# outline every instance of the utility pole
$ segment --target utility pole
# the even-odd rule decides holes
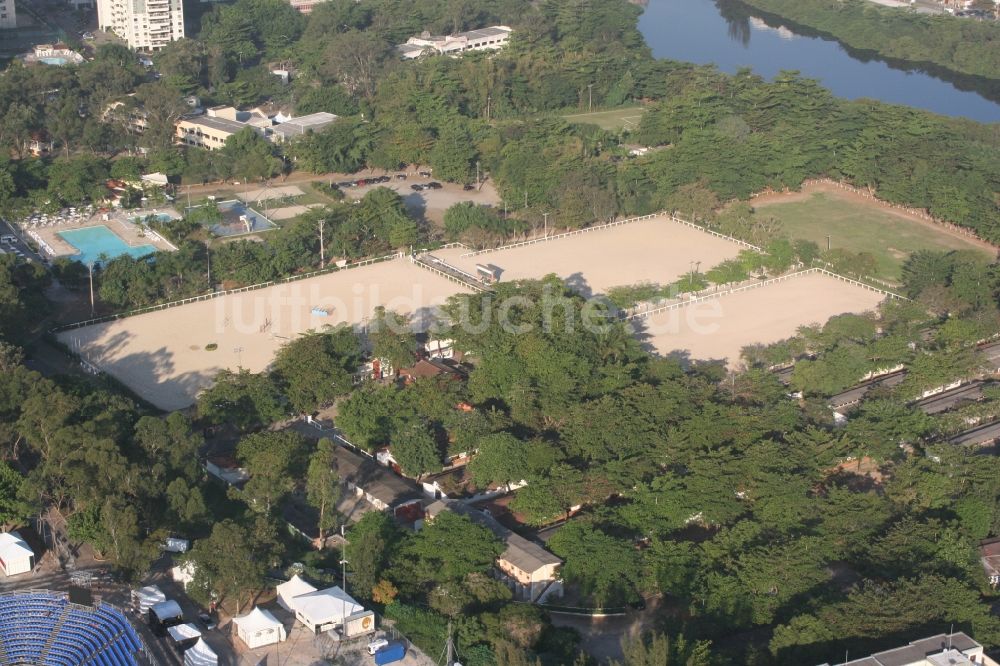
[[[588,98],[589,96],[588,111],[592,113],[592,92],[593,84],[591,83],[592,84],[588,84]]]
[[[207,272],[207,279],[209,291],[214,291],[212,284],[211,273],[210,250],[210,245],[206,242],[206,250]]]
[[[487,122],[491,121],[490,120],[491,112],[491,96],[489,93],[487,97],[486,118]]]
[[[91,317],[95,316],[95,301],[94,297],[93,276],[93,270],[94,264],[92,262],[88,264],[89,274],[89,289],[90,295]]]
[[[831,249],[831,237],[830,235],[826,235],[827,245],[827,251],[829,252]]]
[[[480,185],[480,162],[481,161],[477,160],[476,165],[476,184],[477,190],[479,189]]]
[[[528,193],[526,189],[525,192],[525,199],[524,208],[526,209],[528,206]]]
[[[321,216],[318,221],[320,241],[321,269],[325,267],[324,231],[324,221]]]
[[[452,623],[449,619],[448,629],[448,633],[446,647],[446,655],[445,666],[452,666],[453,660],[453,648],[454,648],[452,640]]]
[[[549,214],[550,213],[547,212],[543,213],[544,223],[544,237],[547,238],[547,219]]]
[[[342,523],[340,530],[343,544],[342,551],[342,558],[340,562],[342,565],[342,588],[345,593],[347,592],[346,579],[346,564],[349,562],[346,558],[346,548],[347,544],[345,531],[345,527]]]

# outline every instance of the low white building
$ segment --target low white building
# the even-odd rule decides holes
[[[494,50],[502,48],[508,43],[512,28],[502,25],[499,25],[445,36],[434,36],[425,31],[419,36],[412,37],[404,44],[400,45],[396,48],[404,59],[414,59],[426,54],[434,54],[457,55],[467,51]]]
[[[7,577],[31,572],[34,566],[34,554],[31,548],[20,536],[17,532],[0,533],[0,568]]]
[[[237,628],[237,635],[249,648],[253,649],[281,642],[287,640],[287,634],[283,624],[279,621],[269,612],[256,606],[251,612],[244,616],[232,618]]]

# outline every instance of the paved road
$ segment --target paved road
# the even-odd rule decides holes
[[[932,415],[950,410],[970,402],[977,402],[983,398],[983,389],[993,382],[974,381],[954,389],[918,401],[914,404],[927,414]]]
[[[977,446],[990,443],[1000,438],[1000,421],[996,421],[988,424],[978,426],[969,430],[963,432],[951,438],[948,443],[967,446]]]

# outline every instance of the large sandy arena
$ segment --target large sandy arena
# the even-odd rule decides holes
[[[769,344],[794,335],[800,326],[815,323],[824,323],[832,316],[845,313],[859,313],[873,309],[884,299],[881,294],[820,273],[810,273],[750,290],[729,294],[658,314],[635,322],[640,338],[652,349],[663,355],[677,355],[684,359],[725,360],[731,368],[739,367],[741,347],[754,343]]]
[[[434,308],[451,295],[464,291],[462,286],[412,264],[408,259],[398,259],[266,288],[189,304],[61,333],[58,338],[90,362],[124,382],[138,394],[164,410],[186,408],[221,369],[242,367],[257,373],[269,365],[280,346],[304,331],[342,323],[364,325],[378,305],[411,314],[418,325],[428,323]],[[310,312],[317,306],[332,307],[331,316],[316,316]],[[212,342],[219,347],[212,352],[204,348]]]
[[[725,260],[734,257],[743,249],[740,245],[660,216],[656,218],[563,237],[544,242],[463,257],[469,250],[458,248],[434,251],[433,255],[474,275],[477,263],[492,264],[502,269],[501,280],[537,278],[554,272],[586,296],[604,292],[611,287],[646,282],[665,284],[672,282],[692,269],[692,262],[700,262],[700,270],[704,272]]]

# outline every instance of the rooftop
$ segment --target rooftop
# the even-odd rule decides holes
[[[960,666],[973,663],[968,657],[972,654],[981,654],[982,646],[962,631],[950,634],[940,634],[912,642],[905,646],[873,654],[867,657],[847,662],[840,666],[923,666],[928,663],[937,666]]]
[[[474,522],[487,528],[498,538],[505,543],[506,548],[501,558],[521,570],[527,572],[533,572],[547,565],[561,564],[562,560],[539,545],[519,535],[505,527],[493,518],[482,512],[461,502],[450,500],[436,500],[426,507],[426,514],[432,518],[445,510],[450,510],[465,516]]]
[[[273,127],[273,132],[287,138],[304,134],[308,131],[316,131],[332,123],[337,120],[338,116],[325,112],[317,112],[288,120]]]
[[[250,126],[245,123],[218,117],[204,116],[183,118],[182,122],[233,134],[237,133],[244,128]]]
[[[380,465],[374,460],[355,453],[342,446],[338,446],[335,450],[338,470],[342,480],[351,483],[390,507],[406,502],[422,498],[422,493],[416,484],[397,475],[387,468]]]

